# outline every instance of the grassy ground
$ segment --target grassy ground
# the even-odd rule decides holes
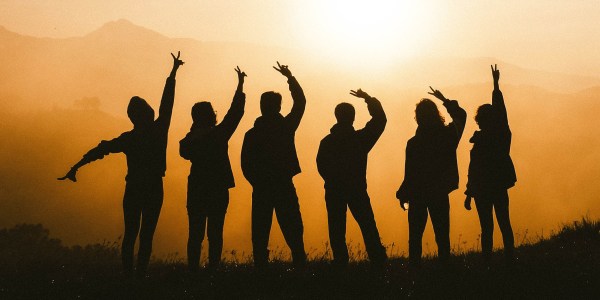
[[[315,256],[304,270],[294,270],[289,263],[279,260],[273,262],[269,270],[258,272],[246,261],[229,261],[216,273],[188,274],[182,260],[170,258],[152,261],[147,279],[129,279],[121,274],[118,242],[84,246],[64,247],[59,240],[49,238],[49,232],[40,225],[21,225],[0,231],[0,298],[12,299],[59,298],[103,298],[178,299],[233,298],[270,299],[293,298],[299,299],[344,298],[378,299],[387,298],[571,298],[600,299],[600,222],[584,219],[564,226],[559,232],[537,242],[519,246],[516,251],[517,261],[512,265],[505,264],[501,253],[495,253],[491,267],[484,265],[478,252],[465,252],[453,256],[449,266],[439,266],[432,257],[425,260],[421,270],[409,270],[405,257],[391,258],[383,270],[371,268],[367,261],[353,261],[345,272],[337,272],[331,269],[325,255]]]

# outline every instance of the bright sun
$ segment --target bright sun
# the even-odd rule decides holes
[[[351,62],[366,63],[385,63],[391,60],[408,56],[414,53],[429,33],[432,16],[426,16],[425,5],[418,1],[412,1],[398,0],[394,1],[384,0],[358,1],[354,0],[340,1],[331,0],[313,1],[309,11],[303,11],[306,26],[303,30],[310,46],[321,53],[345,63]]]

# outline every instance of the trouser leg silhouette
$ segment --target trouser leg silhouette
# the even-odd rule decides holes
[[[228,189],[212,190],[204,190],[195,186],[188,186],[188,210],[189,222],[188,253],[188,265],[191,271],[198,271],[201,252],[201,245],[205,235],[206,229],[209,243],[209,266],[216,267],[220,264],[223,242],[223,231],[224,221],[229,200]]]
[[[198,270],[199,266],[201,251],[201,245],[205,235],[206,220],[207,218],[206,214],[200,211],[191,210],[188,206],[188,211],[189,231],[187,248],[188,268],[190,271],[194,272]]]
[[[339,266],[343,266],[347,265],[349,258],[345,235],[346,235],[346,227],[347,203],[339,193],[330,190],[326,190],[325,197],[328,216],[328,224],[330,244],[333,255],[333,263]]]
[[[438,195],[430,199],[428,206],[429,212],[434,230],[436,243],[438,248],[438,257],[440,261],[445,262],[449,259],[450,253],[450,242],[449,233],[450,229],[449,210],[449,199],[447,194],[443,195]]]
[[[358,224],[361,230],[367,252],[372,263],[383,263],[387,258],[385,249],[381,243],[380,236],[376,224],[369,196],[366,190],[363,190],[352,194],[348,201],[348,206],[351,212]]]
[[[481,227],[481,243],[482,253],[484,260],[489,261],[491,257],[493,245],[493,232],[494,228],[493,219],[493,203],[491,197],[487,196],[481,196],[479,197],[475,197],[475,202],[480,223]]]
[[[502,234],[505,254],[508,258],[512,258],[514,250],[514,237],[512,228],[510,223],[509,212],[509,200],[507,190],[501,190],[496,192],[492,192],[482,196],[474,198],[475,200],[482,229],[481,239],[482,247],[482,253],[485,259],[490,259],[493,248],[493,209],[495,212],[497,221]]]
[[[418,200],[411,200],[408,212],[409,230],[409,260],[411,264],[418,264],[421,262],[422,248],[422,239],[425,228],[427,221],[428,215],[427,208],[427,204],[420,199]]]
[[[145,272],[147,268],[151,254],[153,238],[163,201],[163,193],[162,178],[145,180],[132,180],[127,182],[125,192],[123,203],[124,215],[125,231],[122,244],[122,261],[125,272],[131,272],[133,269],[133,254],[136,239],[139,232],[140,242],[138,257],[137,270],[141,273]]]
[[[252,229],[253,251],[255,265],[263,265],[267,263],[268,259],[268,243],[270,230],[272,223],[273,210],[275,210],[282,232],[287,243],[291,250],[294,263],[299,264],[303,264],[306,260],[306,255],[304,250],[303,235],[303,226],[297,196],[293,183],[290,178],[290,181],[275,187],[255,187],[253,191],[252,216]]]
[[[509,200],[507,191],[503,190],[497,194],[497,197],[494,202],[494,208],[499,227],[502,234],[504,247],[504,253],[508,258],[512,258],[514,250],[514,237],[509,215]]]
[[[252,226],[251,224],[253,251],[253,257],[255,266],[265,266],[268,262],[268,242],[272,223],[273,211],[272,199],[263,191],[259,188],[254,188],[252,196]]]

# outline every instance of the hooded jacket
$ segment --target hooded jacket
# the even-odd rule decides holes
[[[292,177],[301,172],[295,145],[295,134],[304,113],[306,104],[306,100],[302,89],[295,78],[291,77],[288,81],[293,100],[293,105],[290,113],[285,117],[280,114],[262,116],[256,119],[254,126],[245,135],[242,147],[241,160],[243,174],[250,183],[254,186],[267,186],[273,183],[290,181]]]
[[[325,183],[325,189],[342,190],[363,190],[367,188],[366,178],[366,174],[368,154],[375,144],[383,132],[387,121],[385,113],[379,101],[375,98],[371,98],[367,100],[368,111],[372,117],[363,129],[355,130],[353,126],[349,124],[336,124],[331,128],[330,133],[321,141],[317,156],[317,164],[318,170]]]
[[[192,127],[190,131],[185,138],[180,141],[180,156],[192,162],[189,178],[189,184],[199,185],[213,189],[227,189],[235,186],[234,179],[228,153],[228,142],[239,124],[244,113],[245,99],[245,93],[237,91],[227,113],[219,125],[208,127]]]
[[[459,178],[456,154],[456,150],[463,133],[466,121],[467,112],[459,106],[457,101],[453,100],[443,103],[452,119],[451,124],[434,127],[427,127],[419,126],[414,137],[409,140],[406,147],[405,176],[396,196],[400,199],[409,201],[430,195],[447,194],[458,188]]]
[[[516,172],[510,154],[510,148],[512,135],[508,123],[507,113],[504,101],[503,96],[500,90],[494,90],[492,96],[492,106],[497,119],[493,128],[477,131],[475,131],[470,141],[473,145],[470,155],[471,160],[469,166],[467,189],[464,194],[476,197],[491,192],[505,190],[515,185],[516,181]]]
[[[97,146],[84,155],[82,162],[85,164],[102,158],[111,153],[118,153],[123,152],[126,156],[128,171],[126,178],[127,181],[136,180],[140,180],[148,178],[164,177],[166,169],[166,154],[168,134],[174,104],[175,84],[176,82],[174,77],[168,77],[166,81],[161,100],[158,117],[150,126],[143,128],[136,128],[122,134],[117,138],[107,141],[103,141]]]

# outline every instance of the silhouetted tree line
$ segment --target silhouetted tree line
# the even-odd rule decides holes
[[[274,69],[286,78],[293,101],[291,112],[285,116],[281,114],[282,95],[273,91],[262,93],[260,101],[261,114],[245,135],[241,152],[242,172],[252,186],[252,237],[254,266],[261,269],[268,266],[269,252],[267,248],[273,215],[275,211],[296,268],[302,268],[307,261],[303,238],[303,223],[296,191],[292,178],[301,171],[295,144],[295,135],[304,114],[307,100],[301,86],[288,67],[277,63]],[[173,57],[173,67],[166,81],[157,118],[154,111],[142,97],[132,97],[126,110],[134,128],[111,140],[103,141],[84,155],[61,180],[75,181],[78,168],[112,153],[125,153],[128,169],[123,205],[125,229],[121,249],[124,273],[143,276],[146,272],[152,248],[152,242],[163,201],[163,183],[166,167],[166,148],[175,95],[175,79],[178,68],[184,64],[179,53]],[[447,125],[434,101],[424,98],[416,104],[415,119],[418,125],[415,135],[406,144],[405,177],[396,195],[403,210],[408,210],[409,232],[409,266],[419,268],[421,260],[423,232],[429,215],[432,220],[440,263],[445,264],[450,256],[449,227],[449,193],[458,188],[459,179],[456,152],[466,124],[467,114],[457,101],[449,99],[432,87],[429,94],[441,102],[452,119]],[[382,267],[388,258],[381,242],[367,189],[366,174],[368,155],[385,129],[387,118],[381,102],[358,88],[350,91],[350,95],[363,99],[371,116],[364,128],[354,129],[355,107],[349,103],[339,103],[334,111],[337,122],[320,144],[316,160],[318,170],[325,183],[325,200],[328,214],[329,236],[333,254],[333,267],[343,269],[347,266],[349,258],[345,239],[346,215],[348,207],[361,229],[369,258],[374,267]],[[192,163],[188,180],[187,205],[189,228],[187,253],[189,270],[195,273],[199,268],[201,244],[206,232],[209,242],[209,269],[215,270],[221,261],[224,222],[229,200],[229,189],[236,186],[228,154],[228,142],[244,116],[245,96],[243,89],[246,73],[237,67],[238,84],[228,111],[219,124],[210,102],[197,102],[191,109],[193,123],[188,134],[180,141],[180,155]],[[510,153],[511,136],[504,99],[499,87],[500,71],[492,65],[493,90],[492,103],[479,106],[475,119],[479,127],[470,140],[473,144],[464,206],[469,211],[474,197],[482,229],[482,249],[484,262],[491,259],[494,210],[504,239],[504,252],[508,262],[513,260],[514,239],[509,217],[509,201],[507,191],[517,181]],[[134,270],[134,245],[139,235],[137,266]]]

